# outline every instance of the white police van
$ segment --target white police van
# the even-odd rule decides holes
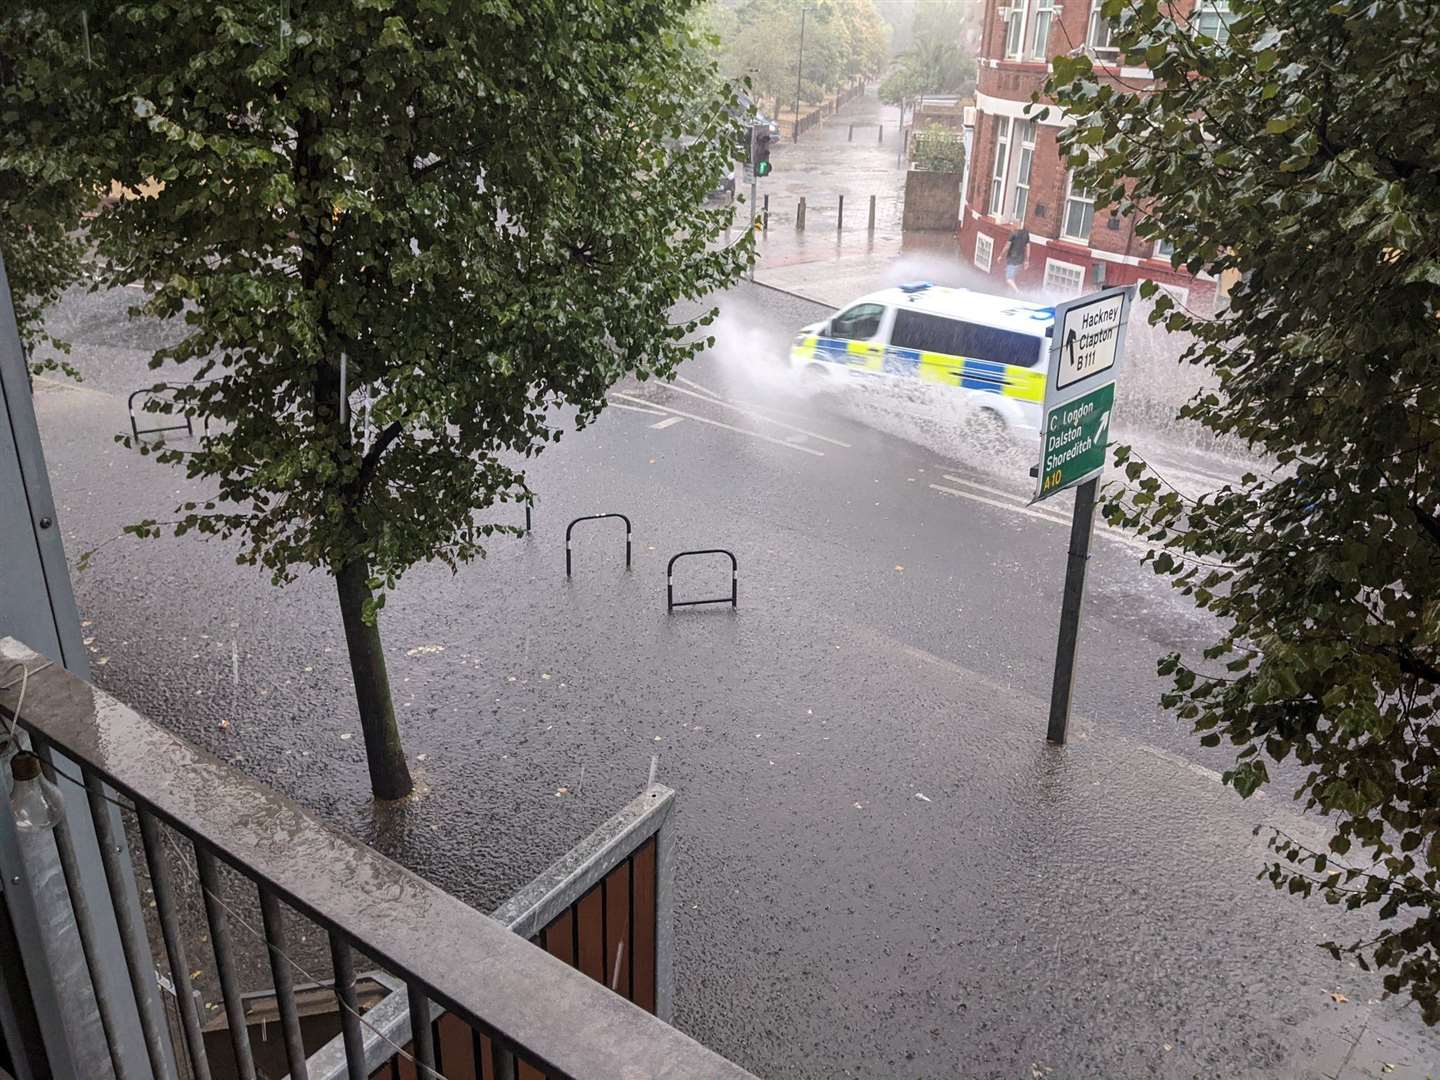
[[[957,388],[989,426],[1008,431],[1038,434],[1054,315],[1052,307],[968,290],[920,283],[887,289],[861,297],[829,320],[802,328],[791,347],[790,362],[793,367],[835,374],[906,378]]]

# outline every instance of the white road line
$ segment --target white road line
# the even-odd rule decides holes
[[[1011,503],[989,498],[975,493],[933,483],[929,483],[930,488],[943,493],[973,500],[997,508],[1048,522],[1057,525],[1067,525],[1068,523],[1053,516]]]
[[[655,416],[664,416],[665,413],[653,408],[641,408],[612,401],[607,402],[609,407],[638,412],[648,415]]]
[[[684,418],[679,416],[669,416],[650,426],[653,430],[663,430],[679,423],[684,422]]]
[[[1025,497],[1015,492],[989,487],[967,478],[948,474],[942,474],[944,479],[967,486],[986,493],[1014,500],[1019,500],[1022,504],[1026,502]],[[1064,515],[1057,511],[1051,510],[1048,512],[1061,516],[1068,525],[1070,519],[1068,515]]]
[[[666,406],[656,406],[665,412],[741,434],[788,449],[816,456],[825,456],[823,452],[804,446],[788,443],[780,439],[744,429]],[[612,396],[622,397],[630,401],[643,401],[626,395],[612,392]]]
[[[692,387],[705,393],[718,400],[722,400],[721,395],[713,391],[701,384],[684,376],[676,375],[677,381],[683,382]]]
[[[943,493],[973,500],[990,506],[1047,522],[1063,527],[1068,527],[1072,524],[1071,520],[1029,507],[994,499],[972,492],[932,483],[928,487]],[[1151,550],[1151,545],[1097,523],[1097,533],[1100,537],[1123,545],[1137,551],[1144,552]]]
[[[851,449],[851,444],[790,424],[719,399],[707,398],[700,394],[672,385],[669,390],[705,400],[713,404],[736,411],[753,419],[776,425],[782,428],[823,441],[842,448]]]

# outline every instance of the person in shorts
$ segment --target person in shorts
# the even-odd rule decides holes
[[[1019,293],[1017,278],[1022,269],[1028,268],[1029,258],[1029,233],[1022,223],[1007,237],[1005,275],[1007,286],[1013,291]]]

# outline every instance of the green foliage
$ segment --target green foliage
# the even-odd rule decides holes
[[[911,144],[912,166],[918,170],[961,173],[964,169],[966,155],[962,137],[959,133],[936,124],[931,124],[928,128],[914,134]]]
[[[0,241],[21,338],[35,372],[62,368],[74,377],[73,367],[53,354],[36,358],[36,350],[48,346],[63,353],[69,346],[43,331],[43,311],[83,274],[87,252],[81,229],[83,216],[98,203],[94,188],[83,182],[87,159],[77,137],[83,130],[84,78],[48,64],[46,54],[60,47],[84,55],[84,28],[77,13],[58,18],[23,7],[8,7],[0,12]]]
[[[964,93],[974,89],[977,70],[975,58],[962,51],[957,40],[963,24],[957,11],[952,21],[941,21],[949,0],[941,0],[938,13],[923,5],[917,6],[915,14],[915,47],[897,55],[895,65],[879,87],[880,100],[887,104],[898,105],[926,94]]]
[[[155,357],[154,365],[198,361],[197,382],[174,395],[177,409],[211,417],[213,435],[194,453],[165,447],[158,456],[217,484],[216,502],[186,517],[187,528],[243,538],[246,557],[287,581],[303,566],[335,566],[360,553],[387,585],[417,561],[475,558],[489,529],[474,517],[497,500],[529,497],[514,461],[561,437],[564,406],[582,427],[599,415],[607,388],[627,373],[662,377],[699,348],[694,332],[714,314],[672,325],[672,306],[733,281],[749,253],[716,249],[724,215],[701,204],[726,164],[733,133],[721,99],[698,111],[691,90],[709,76],[688,51],[684,0],[639,0],[585,5],[332,0],[283,6],[256,0],[216,9],[151,2],[114,3],[91,14],[97,93],[126,107],[108,114],[116,174],[131,186],[155,176],[165,184],[158,197],[121,203],[92,227],[112,281],[144,283],[147,315],[185,318],[190,334]],[[373,447],[362,450],[363,392],[372,398]],[[352,411],[340,415],[342,356]]]
[[[800,55],[801,10],[806,8],[804,49],[801,92],[805,101],[813,101],[860,78],[875,77],[882,69],[886,60],[889,29],[871,0],[749,0],[735,12],[733,25],[726,26],[719,18],[712,24],[720,27],[725,71],[735,79],[748,79],[763,103],[793,101]]]
[[[720,83],[687,21],[693,0],[240,0],[219,6],[152,0],[108,0],[88,8],[93,64],[68,40],[45,41],[35,59],[76,82],[92,107],[90,179],[114,177],[135,190],[150,177],[164,185],[154,197],[121,202],[90,226],[108,284],[142,284],[144,315],[184,321],[186,336],[156,354],[151,365],[184,364],[193,380],[155,405],[209,418],[211,432],[192,450],[162,445],[156,456],[214,487],[210,502],[182,507],[169,529],[237,539],[242,561],[265,566],[279,584],[314,566],[337,575],[359,697],[376,793],[408,791],[378,645],[357,617],[373,622],[384,593],[413,564],[436,559],[453,568],[484,553],[483,540],[501,528],[485,519],[497,502],[529,500],[522,461],[600,414],[609,388],[623,376],[664,377],[704,346],[698,333],[717,312],[671,321],[677,305],[727,287],[752,257],[748,241],[729,249],[719,242],[730,211],[704,208],[740,134],[735,98]],[[37,17],[74,10],[62,0],[24,0]]]
[[[1254,473],[1196,501],[1180,495],[1124,447],[1116,453],[1129,482],[1111,493],[1106,516],[1156,543],[1154,569],[1219,620],[1225,632],[1201,657],[1169,656],[1159,669],[1174,681],[1163,702],[1213,746],[1225,742],[1238,750],[1226,780],[1246,796],[1270,780],[1267,762],[1297,760],[1305,775],[1296,797],[1336,822],[1327,851],[1314,851],[1278,833],[1270,841],[1279,857],[1265,874],[1278,887],[1353,908],[1375,908],[1383,927],[1371,940],[1325,947],[1384,970],[1386,990],[1411,995],[1428,1023],[1440,1022],[1440,769],[1440,378],[1440,131],[1440,19],[1407,5],[1231,3],[1236,17],[1224,42],[1197,35],[1156,0],[1106,0],[1106,15],[1130,12],[1117,37],[1128,64],[1147,63],[1159,79],[1154,92],[1139,93],[1096,74],[1085,55],[1057,57],[1048,91],[1078,121],[1066,138],[1072,162],[1101,203],[1148,208],[1136,231],[1173,241],[1177,265],[1240,278],[1219,318],[1200,320],[1160,294],[1152,320],[1192,337],[1185,359],[1211,370],[1219,384],[1186,404],[1182,415],[1254,449]]]

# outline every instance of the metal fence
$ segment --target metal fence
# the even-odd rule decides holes
[[[491,918],[648,1012],[670,1020],[673,995],[672,940],[673,836],[669,820],[675,793],[661,784],[652,785],[493,913]],[[400,987],[366,1013],[365,1062],[372,1080],[410,1077],[409,1059],[417,1054],[413,1040],[412,1013],[407,989]],[[492,1050],[487,1036],[471,1032],[459,1018],[434,1007],[428,1034],[437,1056],[437,1069],[451,1080],[491,1077]],[[309,1056],[307,1080],[344,1080],[347,1073],[343,1035]],[[521,1062],[516,1073],[521,1080],[538,1080],[545,1075]]]
[[[15,686],[0,694],[0,715],[49,762],[72,761],[79,774],[52,773],[66,799],[88,799],[96,808],[117,805],[142,840],[153,900],[154,931],[163,948],[152,953],[145,916],[127,888],[124,840],[96,813],[106,876],[124,945],[129,986],[109,985],[102,968],[90,967],[112,1060],[89,1062],[84,1079],[170,1080],[178,1074],[213,1080],[192,979],[195,944],[208,945],[227,1023],[235,1077],[258,1080],[239,975],[248,934],[263,942],[291,1079],[312,1077],[297,1005],[296,927],[327,942],[341,1032],[340,1046],[349,1080],[363,1080],[394,1059],[393,1072],[423,1080],[645,1077],[721,1080],[749,1075],[607,987],[624,977],[638,1001],[652,983],[639,945],[632,945],[628,975],[613,974],[611,942],[641,935],[632,905],[650,888],[652,852],[655,901],[654,1008],[664,1015],[669,982],[663,939],[669,794],[653,786],[641,796],[655,807],[630,807],[622,843],[600,844],[599,851],[628,853],[619,861],[581,857],[568,871],[560,865],[506,906],[514,929],[478,912],[369,848],[328,829],[300,808],[10,638],[0,639],[0,670],[19,662],[27,672],[24,706],[19,710]],[[378,1026],[376,1008],[364,1013],[357,989],[356,954],[378,965],[405,986],[404,1003],[414,1037],[404,1043]],[[138,1072],[113,1050],[120,1033],[112,1004],[128,994],[137,1000],[150,1069]],[[178,874],[199,884],[206,934],[186,934],[175,884]],[[173,988],[182,1032],[176,1048],[153,991],[162,975]],[[68,884],[75,867],[64,819],[50,832],[30,835],[58,845]],[[70,896],[83,944],[93,936],[93,916],[72,886]],[[450,1073],[442,1063],[455,1046],[469,1046],[470,1059]],[[626,891],[625,926],[605,919],[608,898],[619,912],[620,889]],[[566,956],[562,924],[569,918],[574,955]],[[379,1061],[367,1057],[367,1041],[386,1055]]]

